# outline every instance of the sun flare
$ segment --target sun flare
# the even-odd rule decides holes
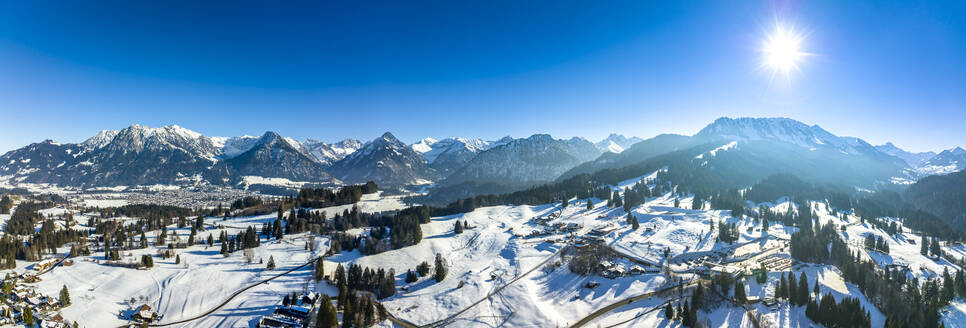
[[[764,61],[763,66],[771,69],[773,74],[781,73],[787,77],[794,71],[799,71],[799,63],[809,54],[802,51],[803,35],[795,32],[793,28],[784,26],[780,24],[776,26],[775,30],[767,35],[763,45],[762,51],[764,55]]]

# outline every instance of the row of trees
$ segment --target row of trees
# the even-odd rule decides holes
[[[740,234],[736,223],[728,223],[723,221],[717,223],[718,237],[718,241],[729,243],[733,243],[738,240]]]
[[[888,241],[884,238],[874,235],[870,233],[865,237],[864,244],[865,248],[876,251],[886,254],[889,254],[890,250]]]
[[[294,206],[301,208],[319,208],[342,205],[353,204],[361,200],[362,195],[374,193],[378,191],[378,187],[374,182],[370,181],[365,184],[344,186],[337,189],[325,188],[305,188],[301,189],[296,197],[289,202]]]
[[[858,298],[852,297],[846,297],[837,303],[831,294],[829,293],[820,297],[820,302],[813,298],[808,299],[805,313],[808,318],[815,322],[831,328],[840,327],[844,328],[859,327],[871,327],[870,314],[862,305]]]
[[[344,286],[351,291],[366,291],[371,293],[380,299],[391,296],[395,294],[395,273],[393,269],[385,270],[381,268],[374,270],[367,267],[363,268],[361,265],[349,264],[348,270],[340,264],[336,267],[333,278],[337,286]]]
[[[920,242],[920,253],[925,256],[942,256],[942,252],[940,244],[938,237],[932,238],[927,237],[923,236]]]

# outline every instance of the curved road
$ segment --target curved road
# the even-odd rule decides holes
[[[641,294],[624,299],[606,306],[597,310],[586,316],[574,324],[569,327],[572,328],[576,328],[581,327],[599,317],[616,309],[640,300],[646,299],[658,294],[670,291],[679,287],[690,287],[704,280],[698,279],[683,284],[668,286],[658,290]]]

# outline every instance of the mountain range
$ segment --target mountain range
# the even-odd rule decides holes
[[[413,185],[430,186],[428,198],[442,202],[476,194],[508,192],[579,175],[624,168],[655,160],[664,160],[670,154],[693,152],[698,156],[687,161],[691,171],[722,174],[732,179],[753,181],[770,172],[792,173],[811,179],[833,181],[869,188],[897,181],[915,181],[925,176],[962,171],[966,165],[966,151],[959,147],[938,153],[905,151],[891,143],[874,146],[859,138],[837,136],[816,125],[808,125],[788,118],[719,118],[692,136],[664,134],[647,139],[612,134],[595,144],[583,138],[557,139],[543,133],[524,138],[505,137],[494,141],[454,137],[442,139],[424,138],[412,144],[404,143],[388,132],[368,142],[350,139],[329,143],[311,139],[299,141],[269,131],[260,136],[210,137],[175,125],[155,128],[135,124],[121,130],[104,130],[78,144],[63,144],[48,140],[0,155],[0,180],[7,184],[42,184],[80,188],[158,185],[189,187],[212,186],[255,189],[268,186],[289,189],[303,186],[328,185],[374,181],[389,188],[402,188]]]

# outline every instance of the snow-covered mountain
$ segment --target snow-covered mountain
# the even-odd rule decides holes
[[[121,131],[115,130],[102,130],[94,136],[88,139],[81,143],[81,146],[88,150],[98,149],[103,147],[110,143],[114,138]]]
[[[213,143],[221,149],[221,157],[226,159],[237,156],[251,149],[258,141],[261,137],[245,135],[244,136],[234,137],[212,137]]]
[[[270,131],[265,133],[262,137],[258,138],[252,147],[240,154],[222,162],[237,180],[246,180],[245,177],[252,177],[281,178],[301,182],[331,182],[333,178],[326,172],[322,163],[303,149],[299,143]]]
[[[620,153],[634,144],[639,142],[643,140],[643,139],[636,137],[631,137],[629,138],[619,134],[612,133],[606,138],[595,144],[598,149],[602,152]]]
[[[203,184],[228,186],[249,176],[294,179],[301,181],[325,184],[335,182],[324,170],[324,163],[314,157],[299,143],[270,131],[261,137],[211,137],[174,125],[155,128],[135,124],[121,130],[105,130],[79,144],[60,144],[49,140],[0,155],[0,176],[11,182],[42,183],[78,187],[107,187],[163,184],[168,185],[193,186]]]
[[[452,174],[439,184],[444,185],[455,185],[464,183],[483,184],[498,184],[510,186],[527,186],[553,180],[562,173],[579,164],[597,157],[601,153],[593,143],[581,138],[574,138],[567,140],[553,139],[550,135],[542,134],[537,134],[527,138],[517,139],[481,152],[463,167]]]
[[[270,131],[260,136],[210,137],[175,125],[153,128],[135,124],[120,130],[105,130],[78,144],[62,144],[47,140],[0,155],[0,180],[14,183],[42,183],[78,187],[107,187],[163,184],[185,186],[213,185],[226,186],[251,185],[258,182],[270,184],[277,180],[258,180],[262,178],[282,179],[285,185],[375,182],[381,185],[398,186],[439,182],[434,190],[446,190],[457,196],[482,191],[499,192],[607,169],[616,169],[637,164],[655,157],[700,146],[709,149],[730,144],[723,159],[713,156],[704,159],[709,165],[730,159],[728,164],[788,171],[809,178],[835,180],[860,186],[898,179],[911,183],[920,177],[962,170],[966,164],[966,150],[955,148],[936,154],[907,152],[890,143],[875,147],[858,138],[837,136],[816,125],[811,126],[786,118],[719,118],[693,136],[663,135],[645,140],[613,134],[596,145],[581,138],[559,140],[540,134],[521,139],[506,137],[496,141],[463,138],[425,139],[411,145],[404,144],[388,133],[366,144],[351,138],[331,144],[311,139],[299,142]],[[758,175],[742,171],[748,177]],[[735,156],[745,158],[737,162]]]
[[[945,174],[961,171],[966,168],[966,150],[960,147],[956,147],[956,148],[945,150],[927,160],[923,161],[921,165],[915,167],[915,170],[922,176]]]
[[[387,132],[380,137],[368,142],[359,149],[333,164],[329,169],[332,174],[339,179],[349,183],[363,183],[367,181],[374,181],[381,185],[397,186],[427,183],[437,180],[440,176],[435,170],[430,167],[428,161],[417,152],[390,133]]]
[[[891,142],[887,142],[886,144],[874,146],[880,151],[886,154],[900,158],[907,163],[911,168],[919,168],[923,163],[937,155],[936,153],[931,151],[915,153],[907,151],[896,146]]]
[[[767,141],[799,146],[809,149],[832,149],[848,154],[882,154],[876,148],[860,138],[836,136],[817,125],[810,126],[798,121],[787,118],[730,118],[722,117],[707,126],[697,133],[695,137],[705,139],[724,139],[742,142],[755,141]]]
[[[914,179],[922,178],[932,175],[939,175],[962,171],[966,168],[966,150],[960,147],[945,150],[937,154],[931,151],[915,153],[904,150],[891,143],[887,143],[876,147],[882,152],[902,159],[909,164],[908,176]]]
[[[480,152],[489,148],[491,142],[486,141],[479,139],[455,138],[448,138],[440,140],[436,140],[431,138],[425,138],[416,143],[411,146],[413,150],[419,153],[429,162],[431,167],[435,169],[444,175],[448,174],[463,167]]]
[[[163,152],[176,150],[191,155],[213,161],[221,154],[221,149],[214,144],[211,139],[193,131],[174,125],[155,128],[135,124],[118,132],[111,141],[102,147],[110,154],[126,154],[130,153],[139,154],[147,152]]]
[[[302,142],[302,147],[315,158],[325,165],[329,166],[351,154],[359,149],[363,146],[363,143],[354,139],[348,138],[336,143],[330,144],[312,139],[308,139]]]
[[[614,169],[656,161],[675,162],[705,170],[715,171],[716,175],[731,179],[739,177],[753,183],[755,178],[763,178],[766,172],[780,172],[791,173],[810,180],[817,180],[868,187],[872,187],[878,183],[889,183],[894,178],[907,176],[903,170],[909,166],[901,159],[885,153],[859,138],[837,136],[816,125],[809,126],[801,122],[786,118],[718,118],[693,136],[663,135],[637,143],[620,154],[606,153],[595,160],[581,165],[562,175],[559,179],[564,179],[582,173],[591,173],[606,169]],[[719,148],[724,151],[714,151],[704,155],[699,154],[689,155],[693,151],[704,152]]]

